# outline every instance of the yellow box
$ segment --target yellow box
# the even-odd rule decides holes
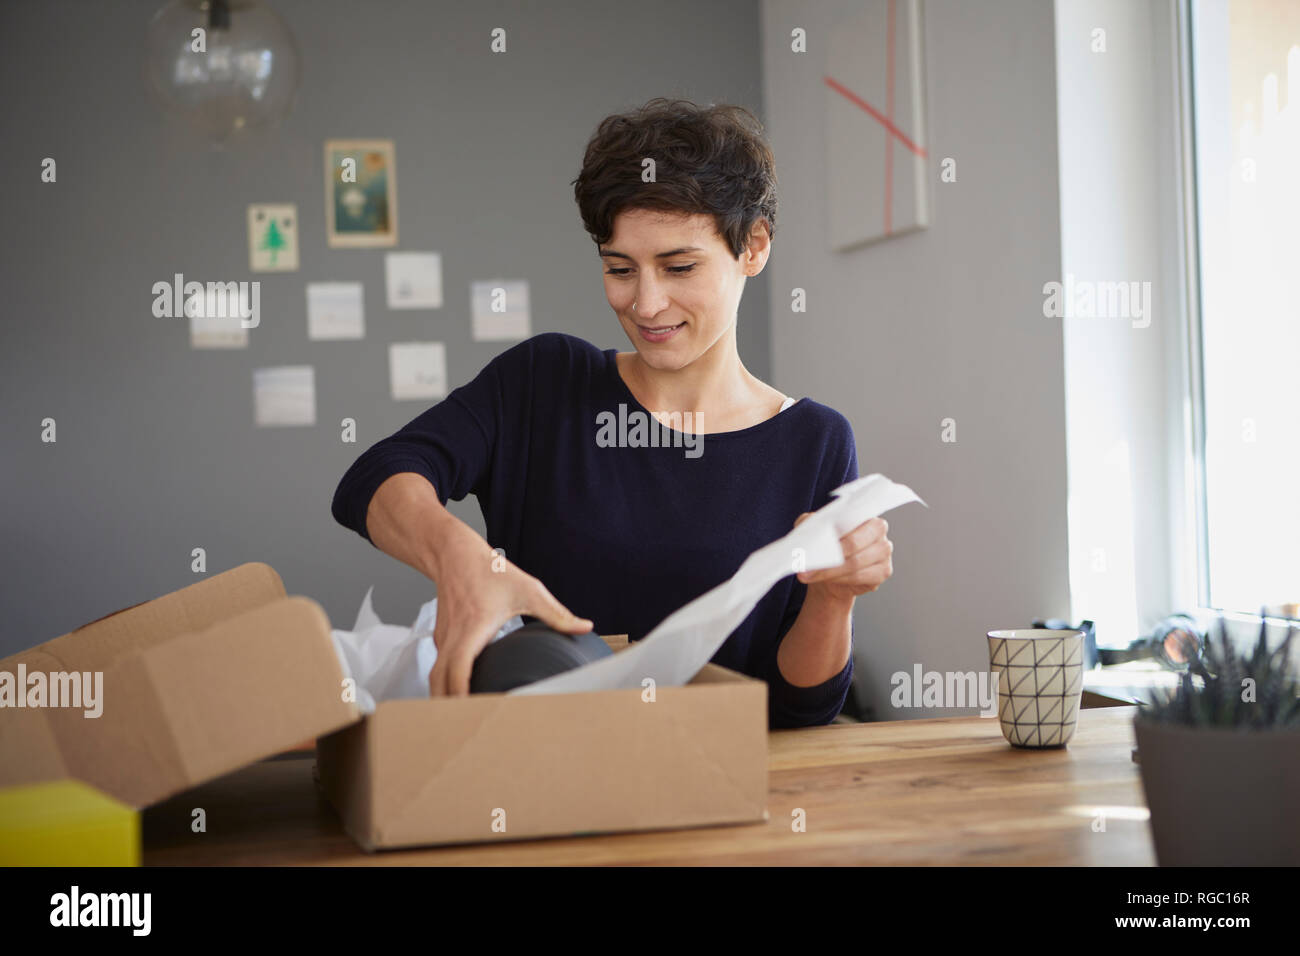
[[[94,788],[77,780],[64,779],[33,784],[0,788],[0,866],[139,866],[141,853],[140,820],[137,811]]]

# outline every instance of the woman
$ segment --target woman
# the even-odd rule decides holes
[[[742,108],[660,99],[602,122],[587,147],[574,192],[584,225],[598,247],[607,299],[635,350],[619,353],[562,333],[541,333],[501,353],[467,384],[361,455],[341,480],[332,504],[335,519],[435,581],[439,602],[434,638],[439,653],[430,676],[430,694],[465,694],[475,656],[514,614],[529,614],[566,633],[626,634],[639,640],[672,611],[730,577],[750,552],[782,536],[858,473],[853,430],[841,414],[808,398],[795,402],[749,373],[736,352],[736,316],[746,279],[761,272],[769,256],[777,206],[774,161],[756,119]],[[874,590],[893,573],[887,524],[875,517],[843,537],[844,565],[783,579],[764,597],[712,660],[768,682],[770,724],[776,728],[828,723],[839,713],[852,679],[852,609],[856,595]],[[487,541],[443,507],[475,493],[486,521]]]

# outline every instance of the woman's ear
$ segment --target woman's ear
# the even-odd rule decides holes
[[[771,239],[765,219],[760,218],[754,224],[747,242],[747,247],[742,256],[744,260],[743,270],[746,276],[752,277],[758,275],[763,270],[770,253]]]

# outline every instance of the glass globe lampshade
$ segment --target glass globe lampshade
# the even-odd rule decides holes
[[[173,0],[157,12],[148,26],[148,83],[168,114],[213,144],[225,144],[252,131],[274,127],[288,114],[300,79],[299,54],[292,35],[281,17],[260,0]]]

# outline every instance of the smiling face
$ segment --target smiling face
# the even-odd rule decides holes
[[[757,222],[749,247],[739,258],[733,257],[709,214],[678,214],[633,208],[617,215],[610,240],[599,248],[604,271],[604,285],[608,301],[641,359],[654,368],[667,371],[683,368],[717,344],[733,329],[746,276],[756,275],[763,267],[769,250],[766,228]]]

